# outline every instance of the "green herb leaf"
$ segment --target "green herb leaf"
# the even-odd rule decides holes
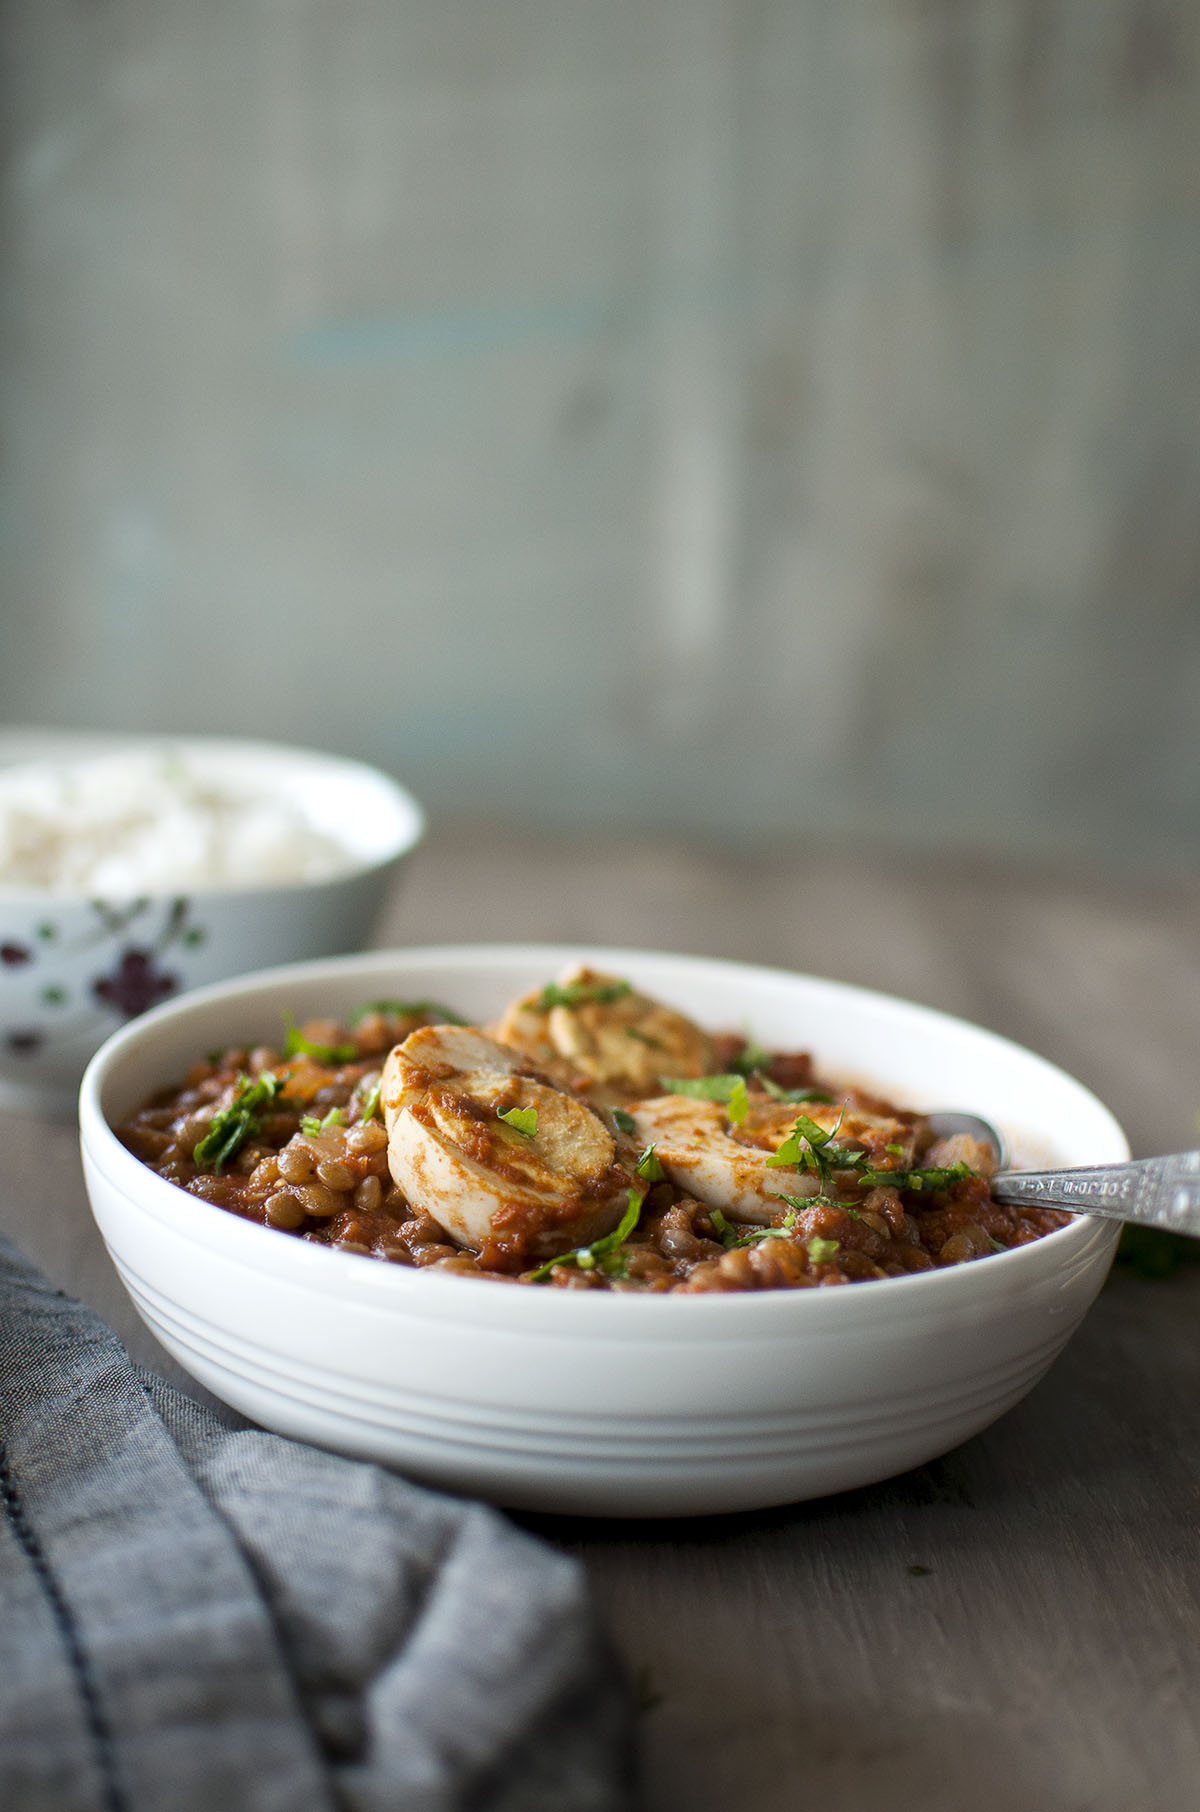
[[[636,1168],[637,1173],[652,1183],[666,1180],[666,1173],[656,1154],[655,1146],[652,1142],[642,1154],[637,1163]]]
[[[214,1114],[208,1130],[193,1148],[193,1160],[199,1168],[219,1172],[249,1138],[260,1130],[262,1110],[277,1099],[283,1090],[274,1072],[264,1070],[254,1079],[240,1072],[234,1097],[228,1106]]]
[[[743,1049],[733,1061],[734,1068],[745,1077],[757,1071],[764,1071],[771,1061],[771,1052],[764,1047],[748,1039]]]
[[[618,1130],[624,1134],[631,1135],[636,1132],[636,1123],[633,1116],[620,1107],[611,1106],[606,1109]]]
[[[296,1025],[292,1014],[286,1010],[284,1014],[285,1030],[285,1056],[302,1054],[307,1055],[320,1062],[334,1064],[352,1061],[357,1054],[355,1044],[326,1045],[306,1038]]]
[[[373,1119],[380,1111],[382,1077],[379,1077],[368,1091],[362,1094],[362,1084],[359,1085],[360,1097],[360,1123],[364,1124]]]
[[[835,1129],[826,1129],[807,1115],[798,1113],[791,1132],[767,1161],[768,1167],[806,1168],[820,1169],[819,1154],[824,1154],[840,1125],[840,1119]]]
[[[934,1192],[947,1189],[954,1183],[976,1175],[964,1161],[949,1167],[930,1167],[891,1171],[863,1170],[860,1180],[865,1187],[890,1186],[901,1191]]]
[[[839,1249],[840,1241],[826,1239],[814,1234],[807,1242],[807,1249],[811,1260],[815,1263],[824,1263],[832,1259]]]
[[[749,1109],[749,1101],[745,1079],[741,1079],[731,1092],[727,1106],[728,1119],[732,1125],[739,1126],[745,1122]]]
[[[355,1026],[369,1015],[374,1013],[401,1018],[419,1017],[440,1024],[467,1025],[467,1021],[443,1004],[432,1000],[407,1001],[384,999],[366,1003],[355,1009],[349,1017],[349,1024]]]
[[[759,1078],[763,1088],[772,1098],[783,1103],[792,1104],[800,1104],[805,1102],[832,1103],[834,1097],[826,1091],[816,1087],[799,1088],[790,1090],[784,1089],[765,1074],[761,1074]]]
[[[791,1208],[779,1226],[757,1226],[738,1232],[727,1223],[723,1215],[718,1230],[723,1244],[730,1250],[747,1247],[767,1239],[790,1237],[795,1227],[797,1217],[796,1208]],[[709,1214],[715,1226],[718,1210]],[[801,1198],[777,1198],[782,1199],[793,1199],[800,1203]],[[806,1200],[801,1203],[806,1207],[810,1205]]]
[[[678,1078],[661,1075],[658,1080],[665,1093],[727,1104],[737,1088],[745,1089],[745,1078],[738,1073],[725,1073],[693,1078]]]
[[[627,1036],[654,1050],[661,1050],[663,1047],[660,1041],[636,1026],[628,1025],[624,1029]]]
[[[535,1010],[548,1011],[555,1006],[574,1007],[585,1004],[610,1004],[632,992],[632,984],[625,980],[605,983],[590,983],[580,980],[563,985],[552,983],[547,984],[532,1004]]]
[[[300,1129],[306,1136],[316,1136],[332,1126],[343,1124],[345,1120],[344,1110],[339,1107],[332,1107],[323,1118],[310,1115],[301,1116]]]
[[[573,1263],[581,1270],[593,1269],[598,1264],[607,1271],[611,1270],[609,1263],[636,1227],[645,1195],[644,1191],[631,1188],[628,1194],[628,1205],[618,1225],[609,1233],[600,1237],[589,1245],[577,1248],[549,1260],[530,1274],[530,1282],[542,1281],[556,1266]]]
[[[845,1116],[844,1107],[834,1126],[828,1130],[803,1113],[797,1115],[792,1131],[773,1155],[766,1160],[768,1167],[802,1168],[815,1172],[819,1179],[822,1196],[829,1195],[834,1170],[858,1168],[865,1163],[865,1154],[861,1151],[837,1145],[836,1138]]]
[[[526,1108],[514,1107],[509,1109],[498,1110],[498,1117],[518,1133],[527,1138],[531,1139],[536,1136],[538,1125],[538,1110],[532,1107]]]

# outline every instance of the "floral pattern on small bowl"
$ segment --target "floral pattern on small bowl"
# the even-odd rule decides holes
[[[179,972],[162,960],[171,947],[194,947],[206,941],[207,929],[195,919],[190,899],[180,896],[167,901],[144,897],[119,906],[99,899],[88,903],[91,919],[83,932],[65,937],[60,924],[49,914],[36,926],[33,938],[0,936],[0,970],[41,972],[34,980],[37,1006],[48,1015],[37,1024],[15,1024],[0,1029],[0,1042],[7,1053],[17,1058],[32,1057],[60,1038],[70,1037],[101,1019],[112,1024],[135,1017],[180,991],[184,984]],[[91,948],[107,959],[106,966],[72,985],[63,977],[63,961]]]

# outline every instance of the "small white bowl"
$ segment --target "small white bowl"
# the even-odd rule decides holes
[[[115,1027],[155,1003],[205,984],[274,964],[354,950],[366,942],[400,866],[424,834],[424,814],[408,792],[385,774],[358,762],[278,745],[218,738],[87,738],[26,732],[25,753],[54,767],[90,756],[110,757],[130,750],[177,758],[200,779],[237,786],[252,778],[255,789],[302,813],[307,822],[346,848],[346,865],[326,879],[241,887],[194,887],[102,900],[46,888],[0,884],[0,1106],[52,1114],[72,1113],[86,1061]],[[0,766],[20,758],[21,742],[0,741]]]
[[[576,960],[625,977],[713,1029],[746,1030],[764,1044],[813,1051],[820,1072],[874,1084],[910,1106],[976,1108],[1001,1127],[1018,1151],[1071,1164],[1125,1159],[1129,1148],[1113,1116],[1081,1085],[1037,1056],[961,1020],[860,989],[764,968],[685,957],[563,947],[483,947],[383,953],[292,967],[214,988],[152,1013],[108,1041],[89,1066],[79,1099],[84,1165],[93,1211],[113,1259],[141,1314],[166,1347],[211,1391],[267,1427],[513,1507],[594,1514],[653,1516],[753,1509],[861,1486],[927,1461],[987,1426],[1031,1389],[1064,1345],[1105,1280],[1119,1228],[1084,1217],[1028,1246],[946,1270],[827,1289],[735,1295],[636,1295],[547,1289],[410,1269],[322,1247],[246,1222],[167,1183],[126,1152],[110,1128],[209,1048],[277,1037],[283,1013],[336,1016],[371,998],[434,998],[478,1022]]]

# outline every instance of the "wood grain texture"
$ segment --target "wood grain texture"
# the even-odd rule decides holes
[[[647,1693],[643,1740],[647,1812],[865,1812],[1027,1812],[1188,1812],[1200,1794],[1200,1269],[1162,1283],[1116,1278],[1046,1380],[1001,1423],[938,1462],[876,1488],[757,1515],[663,1523],[608,1523],[527,1517],[523,1522],[585,1558],[604,1618]],[[602,839],[562,844],[461,831],[432,838],[390,907],[378,941],[404,944],[542,938],[687,950],[786,964],[888,989],[970,1016],[1043,1049],[1096,1088],[1122,1118],[1137,1152],[1193,1144],[1197,1103],[1198,897],[1185,887],[1125,888],[1079,877],[888,861],[827,851],[798,857]],[[0,1225],[60,1283],[94,1304],[142,1359],[180,1377],[135,1318],[87,1216],[73,1129],[9,1115],[0,1122]]]

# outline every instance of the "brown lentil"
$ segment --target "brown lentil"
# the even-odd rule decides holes
[[[305,1144],[293,1144],[278,1155],[278,1174],[287,1181],[293,1183],[305,1182],[312,1176],[314,1167],[313,1154]]]
[[[293,1231],[302,1226],[307,1216],[306,1206],[293,1191],[277,1191],[269,1196],[264,1205],[264,1218],[271,1226],[282,1230]]]

